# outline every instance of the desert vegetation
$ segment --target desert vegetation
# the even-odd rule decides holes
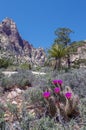
[[[85,88],[86,82],[85,78],[86,74],[86,70],[84,69],[71,69],[71,70],[67,72],[61,71],[53,71],[53,69],[48,68],[46,74],[47,75],[33,75],[30,71],[18,70],[20,71],[16,74],[15,74],[10,77],[4,76],[1,72],[0,84],[0,88],[1,94],[0,99],[4,99],[2,97],[6,96],[5,103],[3,102],[0,103],[0,126],[1,130],[4,129],[8,130],[13,129],[26,130],[30,129],[31,130],[45,130],[49,129],[54,130],[59,130],[66,129],[71,130],[78,129],[82,130],[86,129],[86,86]],[[16,95],[13,99],[9,97],[8,98],[9,93],[11,93],[16,90],[17,88],[23,92],[18,95]],[[46,68],[40,68],[43,69],[41,70],[45,69],[46,72]],[[20,98],[21,100],[18,99]]]

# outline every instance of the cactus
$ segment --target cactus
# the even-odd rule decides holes
[[[65,112],[67,116],[67,117],[71,117],[74,116],[79,115],[79,108],[78,110],[79,99],[78,95],[74,95],[74,94],[71,88],[67,86],[65,89],[66,94],[65,92],[66,99]]]
[[[71,100],[67,99],[66,99],[65,112],[67,116],[71,116],[73,108],[72,107],[73,101],[70,99]]]
[[[48,109],[48,110],[50,117],[55,117],[57,113],[57,108],[55,103],[55,99],[52,95],[51,97],[49,97],[47,101]]]
[[[55,86],[54,91],[55,92],[53,92],[49,90],[46,91],[48,92],[44,92],[45,96],[45,99],[48,107],[46,108],[48,108],[48,112],[50,116],[51,117],[53,117],[51,118],[58,116],[56,115],[61,115],[59,116],[63,117],[63,119],[67,121],[72,117],[76,116],[80,114],[78,106],[79,102],[79,98],[78,95],[75,95],[71,88],[68,86],[67,86],[63,89],[62,85],[62,81],[60,85],[58,82],[58,80],[54,80],[53,82]],[[50,95],[53,94],[52,96]],[[47,93],[47,97],[46,95]]]

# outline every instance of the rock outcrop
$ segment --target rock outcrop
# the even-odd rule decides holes
[[[72,44],[71,48],[72,47],[76,50],[71,54],[70,58],[72,63],[74,63],[74,64],[79,66],[80,67],[86,67],[86,41],[82,40],[84,41],[75,42],[74,47]]]
[[[82,40],[84,41],[81,41],[75,42],[71,44],[71,48],[72,50],[70,56],[71,65],[76,68],[77,67],[86,67],[86,41]],[[63,61],[63,65],[66,65],[68,63],[65,61]]]
[[[43,48],[39,48],[37,49],[32,46],[28,41],[24,40],[23,40],[18,31],[15,23],[12,19],[8,18],[5,18],[0,24],[0,51],[1,49],[0,53],[0,57],[8,57],[6,58],[13,57],[15,60],[15,62],[23,63],[25,62],[29,63],[28,62],[33,64],[42,65],[44,64],[46,58],[45,53]]]

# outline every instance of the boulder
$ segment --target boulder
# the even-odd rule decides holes
[[[18,93],[16,91],[12,91],[8,94],[7,98],[10,99],[12,99],[18,96]]]

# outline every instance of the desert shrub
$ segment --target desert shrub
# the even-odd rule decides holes
[[[48,66],[44,67],[41,67],[40,71],[43,72],[47,73],[48,72],[52,71],[53,70],[52,67],[46,67]]]
[[[33,104],[37,104],[35,103],[39,104],[44,105],[44,100],[42,96],[43,91],[38,87],[34,87],[30,88],[26,91],[24,95],[25,99]]]
[[[86,98],[81,98],[80,110],[81,112],[83,122],[85,123],[86,119]]]
[[[35,119],[28,113],[26,104],[23,102],[21,108],[21,112],[19,112],[16,105],[14,104],[9,103],[7,104],[8,108],[12,114],[15,121],[14,120],[14,125],[13,126],[14,130],[18,129],[21,130],[26,130],[30,129],[30,122]]]
[[[40,119],[35,121],[30,124],[31,126],[31,130],[57,130],[57,128],[56,124],[55,124],[53,119],[51,119],[48,117],[43,117]]]
[[[27,87],[32,87],[32,86],[28,79],[22,79],[19,83],[19,85],[18,83],[19,88],[23,89],[27,89]]]
[[[38,65],[35,69],[36,71],[40,71],[41,67],[39,66]]]
[[[81,47],[85,45],[85,42],[81,41],[77,41],[79,42],[74,42],[71,44],[71,48],[73,52],[77,52],[78,47]]]
[[[75,60],[73,63],[72,67],[78,69],[81,67],[79,66],[86,66],[86,59],[78,59],[80,60]]]
[[[15,84],[20,86],[21,88],[25,86],[28,86],[28,84],[32,84],[33,80],[34,82],[35,77],[32,73],[31,71],[19,70],[18,69],[18,73],[11,76],[15,83]]]
[[[3,75],[2,70],[0,70],[0,80],[4,75],[4,73]]]
[[[11,65],[12,65],[12,61],[10,59],[4,58],[2,59],[0,59],[0,68],[6,68]]]
[[[27,71],[19,70],[21,71],[17,71],[19,72],[10,76],[11,77],[4,76],[1,81],[1,85],[4,89],[4,90],[13,88],[16,84],[18,86],[22,89],[24,89],[25,85],[26,86],[30,87],[32,82],[33,80],[34,82],[34,78],[35,78],[31,72]]]
[[[21,69],[28,70],[28,69],[31,70],[31,64],[28,63],[24,63],[20,65],[20,67]]]
[[[30,122],[35,119],[28,113],[26,106],[27,107],[24,102],[22,105],[21,117],[20,124],[22,130],[26,130],[30,129]]]
[[[32,81],[32,85],[35,87],[38,87],[42,89],[45,87],[46,87],[47,83],[47,79],[45,75],[35,75],[35,79]]]
[[[4,117],[5,111],[4,110],[4,106],[1,102],[0,105],[0,130],[5,129],[5,122]]]
[[[14,83],[12,77],[8,77],[4,76],[2,79],[1,83],[1,87],[3,87],[4,91],[10,90],[14,85]]]
[[[9,102],[7,102],[7,106],[9,110],[12,114],[17,115],[18,111],[17,106],[16,104],[12,104]]]
[[[1,83],[3,76],[4,78],[4,73],[3,75],[2,70],[0,70],[0,85],[1,87]]]
[[[0,95],[2,95],[4,90],[2,87],[2,80],[4,76],[4,73],[3,75],[2,70],[0,70]]]
[[[12,66],[7,66],[9,67],[5,70],[10,71],[18,71],[16,70],[20,67],[16,65],[10,65]]]
[[[75,69],[79,69],[80,68],[80,64],[75,64],[71,66],[71,67]]]

